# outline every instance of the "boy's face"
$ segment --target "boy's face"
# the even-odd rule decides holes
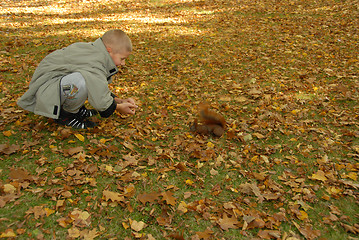
[[[125,61],[131,53],[132,52],[126,52],[128,51],[122,52],[124,51],[118,52],[114,51],[110,48],[107,49],[112,59],[116,66],[123,66],[125,65]]]

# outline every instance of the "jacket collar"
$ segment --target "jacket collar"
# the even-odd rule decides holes
[[[108,70],[108,76],[106,77],[109,77],[115,74],[119,71],[117,67],[114,63],[104,44],[101,38],[99,38],[92,44],[97,48],[99,49],[105,54],[106,58],[105,65],[107,72]]]

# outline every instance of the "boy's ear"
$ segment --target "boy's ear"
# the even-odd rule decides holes
[[[106,47],[106,50],[110,53],[112,53],[112,48],[108,47]]]

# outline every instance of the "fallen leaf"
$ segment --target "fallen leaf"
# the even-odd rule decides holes
[[[7,193],[14,193],[16,192],[16,188],[11,184],[4,184],[3,189],[4,192]]]
[[[232,229],[238,229],[239,227],[235,225],[239,224],[239,221],[233,216],[230,218],[229,219],[226,213],[224,213],[223,216],[223,218],[218,220],[218,223],[223,230],[227,230],[231,228]]]
[[[11,229],[6,229],[2,234],[1,232],[0,238],[9,238],[16,237],[16,236],[15,232]]]
[[[95,227],[94,229],[87,231],[83,234],[83,239],[86,240],[92,240],[99,236],[100,234]]]
[[[309,224],[305,224],[303,227],[298,224],[297,223],[293,221],[293,223],[297,228],[299,231],[306,239],[311,240],[315,239],[321,235],[320,231],[318,230],[313,230],[312,226]]]
[[[136,220],[131,220],[130,218],[130,223],[131,229],[137,232],[141,231],[142,229],[146,227],[146,224],[142,221],[137,222]]]
[[[187,206],[187,204],[183,201],[181,201],[177,209],[182,212],[185,213],[188,211]]]
[[[147,202],[152,203],[153,203],[158,200],[159,200],[159,198],[160,194],[158,193],[142,193],[144,194],[139,194],[137,197],[137,198],[142,204],[146,204]]]
[[[10,130],[8,131],[4,131],[2,132],[4,136],[9,137],[13,134],[11,132]]]
[[[68,236],[71,238],[77,238],[81,236],[81,233],[79,229],[75,227],[71,227],[73,228],[69,228],[68,231]]]
[[[74,134],[77,139],[83,142],[84,142],[85,139],[83,135],[76,133]]]
[[[317,173],[312,174],[312,177],[311,178],[315,180],[319,180],[324,182],[324,181],[328,180],[327,179],[324,172],[322,170],[318,170]]]
[[[111,200],[113,202],[123,202],[125,200],[123,195],[122,195],[118,193],[106,190],[103,191],[103,196],[106,201]]]
[[[280,231],[276,230],[260,230],[257,235],[259,237],[263,239],[280,239],[281,235]]]
[[[20,151],[20,146],[15,144],[11,145],[7,144],[0,144],[0,152],[4,154],[9,155],[14,153],[18,151],[19,149]]]
[[[169,191],[165,192],[162,192],[161,195],[163,197],[163,201],[166,201],[166,203],[171,205],[174,206],[176,205],[176,198],[174,197],[173,196],[174,193]]]
[[[206,240],[211,239],[214,233],[215,232],[207,228],[205,231],[201,232],[196,232],[196,235],[200,238],[198,239],[202,239]]]

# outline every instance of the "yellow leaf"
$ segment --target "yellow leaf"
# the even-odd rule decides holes
[[[105,170],[108,172],[113,172],[113,167],[109,165],[105,165]]]
[[[208,148],[213,148],[214,146],[215,145],[211,142],[208,142],[207,144]]]
[[[357,173],[353,172],[351,172],[346,176],[349,178],[355,181],[357,181]]]
[[[317,173],[312,174],[312,179],[317,180],[323,181],[323,182],[327,180],[326,176],[325,178],[325,174],[322,170],[318,170]]]
[[[122,227],[123,225],[124,229],[128,229],[129,227],[129,226],[126,222],[122,222]]]
[[[47,208],[45,208],[46,215],[47,217],[54,213],[55,211],[55,210]]]
[[[63,167],[56,167],[54,171],[55,174],[60,173],[64,171]]]
[[[185,181],[186,184],[192,186],[194,182],[192,180],[188,179]]]
[[[308,214],[304,211],[301,210],[300,212],[300,216],[299,214],[298,217],[301,221],[302,220],[308,219]]]
[[[4,184],[3,189],[4,192],[7,193],[13,193],[17,190],[16,189],[13,185],[9,184]]]
[[[81,233],[79,229],[75,227],[71,227],[73,228],[68,229],[68,234],[70,238],[77,238],[81,236]]]
[[[330,187],[326,189],[329,194],[333,194],[333,195],[341,193],[343,191],[341,189],[334,187]]]
[[[85,139],[83,135],[79,134],[74,134],[76,138],[77,138],[81,141],[84,142]]]
[[[213,175],[213,176],[218,174],[218,170],[217,172],[216,170],[212,168],[210,171],[210,174]]]
[[[1,233],[0,238],[7,238],[16,237],[16,235],[12,229],[8,229],[6,230],[4,231],[6,232]]]
[[[6,135],[4,136],[10,137],[12,134],[10,130],[8,131],[3,131],[3,135]]]
[[[186,213],[188,211],[187,206],[187,204],[183,201],[181,201],[178,207],[178,210],[184,213]]]

